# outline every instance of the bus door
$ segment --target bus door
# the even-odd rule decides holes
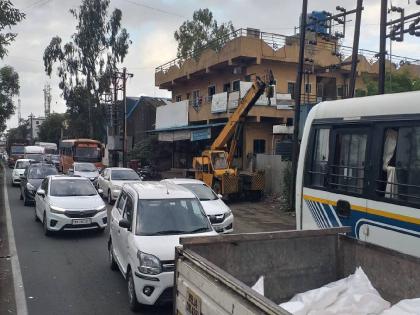
[[[370,128],[365,126],[337,127],[333,125],[327,126],[320,125],[313,128],[309,141],[303,192],[302,229],[315,228],[325,228],[343,226],[352,226],[352,235],[365,240],[365,235],[356,229],[358,220],[365,216],[367,203],[365,196],[368,181],[367,176],[369,165],[368,154]]]
[[[368,200],[366,216],[361,223],[367,231],[366,241],[420,257],[420,134],[420,121],[414,122],[395,122],[383,123],[377,126],[375,133],[377,158],[373,173],[373,180],[372,195]]]

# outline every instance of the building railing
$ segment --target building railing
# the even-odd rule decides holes
[[[155,68],[155,73],[165,73],[173,66],[181,67],[186,60],[197,57],[202,51],[208,48],[218,47],[222,47],[229,41],[242,37],[253,38],[257,38],[263,41],[275,51],[286,45],[291,45],[295,40],[298,46],[298,43],[299,34],[288,36],[275,33],[263,32],[257,29],[244,28],[240,28],[224,36],[218,38],[210,42],[199,50],[196,51],[190,54],[187,59],[179,57]],[[307,46],[313,49],[322,49],[331,51],[331,53],[337,55],[342,61],[352,55],[352,47],[341,45],[333,41],[329,42],[328,41],[318,42],[315,45],[309,44],[309,38]],[[391,55],[391,59],[393,63],[402,64],[407,63],[420,65],[420,60],[418,59],[395,55]],[[372,62],[377,58],[378,52],[364,49],[359,49],[359,55],[362,55]],[[390,56],[388,55],[388,61]]]

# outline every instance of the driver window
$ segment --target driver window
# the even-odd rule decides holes
[[[41,189],[44,190],[46,195],[48,194],[48,179],[46,179],[48,178],[44,179],[41,185]]]
[[[125,201],[126,201],[127,197],[126,193],[123,190],[120,194],[117,204],[117,210],[121,213],[123,209]]]
[[[127,200],[124,209],[123,218],[128,220],[130,222],[130,226],[132,226],[133,216],[133,212],[134,206],[132,198],[129,196],[127,196]]]

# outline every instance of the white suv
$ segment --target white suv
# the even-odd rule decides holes
[[[193,193],[186,188],[169,183],[154,182],[125,183],[117,201],[112,209],[110,221],[110,236],[108,244],[110,266],[112,270],[120,269],[128,284],[129,303],[132,310],[137,310],[141,304],[151,305],[164,303],[172,300],[172,293],[174,281],[174,271],[175,247],[179,245],[179,237],[192,236],[216,235],[199,201]]]
[[[221,233],[232,233],[233,229],[234,217],[229,207],[225,204],[221,198],[223,196],[217,194],[208,186],[203,182],[199,180],[194,179],[182,178],[177,178],[175,179],[166,179],[162,181],[166,182],[170,182],[185,187],[193,192],[199,199],[204,209],[204,210],[216,232]]]

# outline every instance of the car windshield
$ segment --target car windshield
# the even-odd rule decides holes
[[[74,169],[75,171],[86,172],[93,172],[97,171],[97,169],[93,163],[79,163],[74,165]]]
[[[228,168],[228,164],[226,159],[226,155],[225,152],[216,152],[218,153],[213,153],[211,154],[213,166],[214,169],[224,169]]]
[[[34,154],[26,154],[26,157],[24,158],[29,158],[37,162],[42,162],[44,157],[44,155],[42,154],[38,154],[32,153]]]
[[[138,175],[135,171],[131,170],[112,170],[111,173],[111,179],[114,180],[140,180],[139,176]]]
[[[59,162],[60,160],[60,156],[58,155],[52,155],[51,158],[52,161]]]
[[[17,161],[16,164],[15,169],[25,169],[29,164],[30,166],[30,162],[28,161]]]
[[[155,200],[139,200],[138,205],[136,232],[137,235],[166,235],[189,234],[206,232],[212,230],[208,220],[201,206],[200,202],[196,199],[157,199]]]
[[[205,201],[214,200],[218,199],[218,198],[210,188],[204,184],[181,184],[181,186],[185,187],[193,192],[200,200],[201,201]]]
[[[65,178],[67,179],[55,179],[51,181],[50,194],[52,196],[58,197],[79,196],[93,196],[97,194],[97,192],[93,185],[87,180]]]
[[[55,167],[48,167],[42,166],[44,167],[33,167],[29,169],[29,173],[28,178],[33,179],[42,179],[49,175],[54,175],[58,174],[58,173]]]

